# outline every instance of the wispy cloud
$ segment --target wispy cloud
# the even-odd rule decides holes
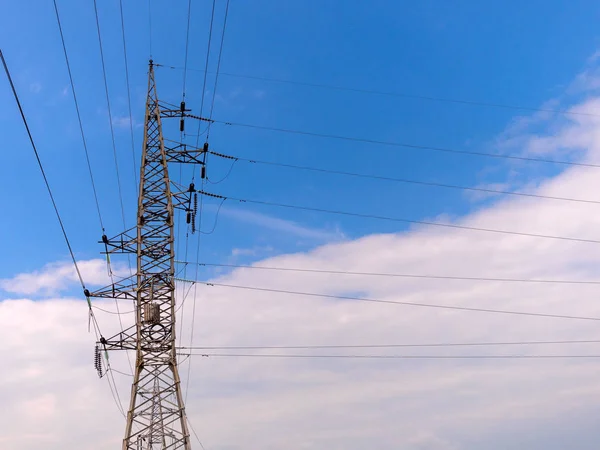
[[[36,81],[37,82],[30,83],[29,88],[30,92],[37,94],[42,91],[42,85],[40,82]]]
[[[299,237],[323,241],[338,241],[344,239],[344,234],[338,230],[328,230],[309,227],[301,225],[296,222],[253,211],[230,208],[222,208],[221,213],[226,215],[236,220],[257,225],[261,227]]]
[[[115,116],[112,121],[113,125],[117,128],[128,129],[130,128],[130,124],[133,124],[133,127],[136,128],[141,125],[134,119],[128,116]]]
[[[232,249],[231,254],[232,257],[251,256],[260,256],[271,253],[275,250],[272,246],[256,246],[251,248],[236,248]]]
[[[48,264],[41,270],[29,273],[22,273],[7,279],[0,279],[0,289],[9,293],[25,295],[53,295],[57,293],[62,292],[74,286],[78,281],[78,277],[74,267],[71,262],[56,263]],[[99,259],[92,259],[94,260],[79,261],[78,265],[86,284],[98,286],[101,285],[107,285],[111,282],[105,260]],[[113,268],[113,273],[117,276],[125,276],[125,272],[120,264]]]

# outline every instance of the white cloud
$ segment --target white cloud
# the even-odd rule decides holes
[[[116,116],[115,118],[114,116],[112,121],[114,126],[118,128],[128,129],[130,128],[130,124],[133,123],[133,127],[136,128],[140,125],[135,120],[128,116]]]
[[[38,94],[42,89],[42,85],[41,83],[36,81],[37,82],[34,82],[30,83],[29,88],[30,92],[36,94]]]
[[[255,257],[261,255],[269,254],[274,252],[274,247],[266,245],[268,246],[255,246],[251,248],[236,248],[232,249],[231,254],[232,257],[251,256]]]
[[[596,423],[600,368],[598,359],[491,360],[372,360],[194,357],[187,411],[206,447],[215,450],[290,450],[313,449],[352,450],[376,449],[447,450],[528,448],[534,450],[563,450],[565,441],[579,450],[595,449]],[[458,311],[298,296],[204,285],[197,290],[195,346],[413,343],[599,339],[598,322]],[[86,302],[67,299],[28,300],[17,299],[0,302],[0,356],[7,370],[0,371],[2,449],[111,449],[119,446],[125,422],[113,405],[105,380],[94,380],[92,349],[94,338],[86,332]],[[276,256],[258,263],[263,266],[394,273],[517,278],[600,280],[600,244],[584,243],[422,226],[408,232],[367,236],[357,240],[329,243],[306,253]],[[240,269],[212,280],[219,283],[330,294],[360,292],[372,298],[396,301],[573,315],[600,318],[597,286],[539,283],[516,283],[337,275]],[[600,240],[600,210],[592,205],[527,198],[503,198],[455,222],[461,225]],[[600,137],[594,120],[577,116],[551,124],[551,132],[532,137],[526,126],[523,151],[572,155],[571,147],[584,148],[583,161],[596,161],[600,156]],[[322,354],[453,355],[600,355],[595,344],[435,348],[324,350]],[[531,190],[540,195],[592,198],[600,187],[600,168],[570,167],[559,175],[541,181]],[[12,278],[14,292],[25,294],[27,283],[52,290],[73,282],[73,273],[50,266],[35,274]],[[237,218],[287,232],[332,239],[321,232],[259,214]],[[119,329],[116,317],[98,312],[99,322],[107,337]],[[184,310],[182,344],[190,345],[191,297]],[[123,400],[128,396],[130,379],[119,374],[117,380]],[[124,355],[112,356],[113,367],[129,371]],[[100,307],[115,310],[112,301],[98,301]],[[134,319],[131,314],[124,316],[125,327]],[[180,367],[185,386],[187,364]],[[123,302],[122,311],[132,307]]]
[[[19,274],[9,279],[0,279],[0,289],[12,294],[31,295],[53,295],[71,288],[79,282],[78,275],[71,261],[66,262],[52,263],[47,265],[41,270],[30,273],[25,273]],[[91,286],[108,285],[110,281],[107,264],[105,260],[99,259],[80,261],[78,263],[80,271],[85,282]],[[114,276],[125,276],[126,273],[122,264],[118,263],[112,269]]]
[[[293,221],[287,220],[250,210],[222,207],[220,213],[228,216],[234,219],[248,223],[254,224],[264,228],[299,237],[323,241],[340,240],[345,238],[341,231],[337,230],[332,231],[307,227],[299,224]]]

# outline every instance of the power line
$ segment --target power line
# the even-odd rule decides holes
[[[216,96],[219,76],[222,56],[223,47],[226,30],[227,21],[229,8],[230,0],[227,0],[225,12],[222,32],[216,72],[215,79],[212,102],[211,103],[211,107],[209,115],[209,119],[212,120],[213,113]],[[211,126],[212,122],[210,120],[208,124],[206,139],[206,142],[208,142],[210,131]]]
[[[217,68],[209,117],[212,118],[217,90],[220,67],[222,58],[222,54],[230,0],[227,0],[225,12],[222,32],[217,64]],[[195,325],[196,299],[197,285],[194,285],[194,292],[191,329],[190,342],[191,346],[193,343]],[[200,246],[200,239],[202,224],[203,196],[201,195],[199,213],[199,227],[196,257],[199,262]],[[186,383],[185,398],[187,401],[187,396],[189,392],[189,384],[191,376],[191,358],[188,367],[188,371]],[[211,123],[209,122],[207,129],[205,142],[208,144]],[[198,279],[199,266],[197,264],[195,274],[195,279]],[[202,178],[202,189],[204,189],[205,183],[205,178]],[[208,66],[208,51],[207,53],[207,68]],[[204,161],[206,167],[206,152]],[[211,16],[211,30],[213,19]],[[213,16],[214,14],[214,1],[213,3]],[[210,38],[208,44],[210,48]]]
[[[221,75],[229,77],[247,79],[302,86],[334,90],[394,97],[407,98],[430,101],[478,106],[506,109],[536,112],[542,112],[578,116],[585,116],[598,117],[600,115],[593,113],[545,108],[540,108],[510,104],[481,101],[475,101],[460,99],[404,93],[400,92],[386,91],[360,88],[344,87],[330,84],[306,82],[286,79],[251,75],[246,75],[227,72],[222,72]],[[200,69],[187,68],[175,66],[168,66],[162,66],[172,69],[195,71],[200,71]]]
[[[213,0],[212,5],[210,24],[208,33],[206,57],[201,97],[200,112],[201,116],[203,111],[206,91],[206,86],[209,63],[215,12],[216,0]],[[196,285],[194,285],[192,320],[192,326],[190,336],[190,346],[193,342],[196,302],[196,294],[197,290]],[[186,402],[189,389],[189,383],[191,376],[191,356],[188,367],[185,391],[185,398]],[[182,310],[182,316],[181,321],[183,324],[183,319],[185,311],[185,302],[187,297],[191,291],[192,286],[183,297],[181,306]],[[201,195],[198,219],[201,228],[203,208],[203,198]],[[196,260],[199,261],[199,257],[201,238],[201,234],[198,232],[196,255]],[[196,138],[196,147],[199,146],[201,122],[199,120]],[[196,168],[194,165],[192,180],[195,180]],[[195,277],[196,281],[198,277],[198,267],[196,267]],[[187,235],[186,237],[186,255],[188,246]],[[202,177],[202,187],[204,187],[205,179]],[[206,152],[203,159],[206,167]],[[187,271],[187,267],[184,271],[184,278]]]
[[[484,308],[466,307],[402,301],[385,300],[351,296],[335,295],[304,292],[289,290],[244,286],[221,283],[176,279],[179,281],[202,284],[209,286],[223,287],[237,289],[286,294],[311,297],[348,300],[376,303],[398,305],[451,310],[490,313],[525,316],[568,319],[579,320],[600,321],[600,317],[575,316],[558,314],[527,312],[507,310],[500,310]]]
[[[113,153],[117,178],[118,191],[119,193],[121,209],[123,224],[125,228],[125,214],[123,200],[122,190],[119,171],[118,162],[112,116],[110,102],[105,65],[101,35],[100,28],[97,5],[97,1],[94,0],[94,7],[100,53],[103,76],[109,120],[112,142]]]
[[[94,330],[97,340],[101,335],[99,325],[92,308],[92,305],[89,297],[89,293],[85,285],[70,242],[51,189],[36,146],[34,141],[25,115],[23,110],[15,87],[2,51],[0,49],[0,56],[14,97],[16,102],[39,167],[54,210],[60,226],[63,236],[68,248],[75,269],[82,288],[87,300],[90,321],[94,324]],[[114,378],[111,373],[112,380],[114,385],[115,390],[114,394],[109,380],[108,381],[112,396],[120,411],[125,416]],[[110,363],[107,359],[106,363],[109,373],[111,370]]]
[[[427,150],[439,152],[496,158],[533,162],[556,164],[571,166],[589,167],[600,168],[600,164],[585,163],[523,156],[490,153],[486,152],[464,150],[441,147],[405,143],[353,137],[333,134],[319,133],[283,128],[265,126],[236,122],[212,120],[212,122],[225,125],[271,131],[315,137],[355,142],[385,146],[399,147],[420,150]],[[202,118],[204,122],[210,119]]]
[[[216,0],[213,0],[212,4],[212,8],[211,17],[208,35],[207,51],[206,56],[202,89],[200,111],[200,116],[202,116],[205,98],[208,69],[210,53],[212,38],[212,33],[213,29],[215,8]],[[196,141],[196,147],[199,146],[201,123],[199,120]],[[194,172],[195,174],[195,167]]]
[[[15,87],[2,51],[0,49],[0,56],[14,97],[16,102],[24,125],[37,161],[39,167],[54,210],[71,257],[79,280],[83,290],[85,291],[86,289],[84,282],[65,228],[52,192],[36,146],[34,141],[25,115],[23,110]]]
[[[334,270],[294,268],[258,266],[254,265],[245,265],[210,263],[202,262],[198,265],[210,267],[218,267],[237,268],[257,270],[278,271],[307,273],[326,274],[334,274],[358,276],[392,277],[403,278],[431,279],[454,280],[479,281],[502,282],[537,283],[566,284],[600,285],[600,281],[590,280],[560,280],[538,279],[504,278],[482,277],[445,276],[441,275],[413,274],[383,273]],[[178,263],[187,264],[193,264],[190,262],[186,262],[178,261]]]
[[[298,350],[321,349],[357,349],[390,348],[409,348],[432,347],[451,347],[474,346],[506,346],[529,345],[550,345],[585,344],[600,343],[600,340],[559,340],[555,341],[523,341],[501,342],[472,342],[450,343],[429,343],[407,344],[386,344],[354,345],[298,345],[294,346],[284,345],[256,346],[213,346],[177,347],[178,350]]]
[[[186,33],[185,54],[184,63],[183,86],[183,101],[185,101],[186,84],[187,74],[188,57],[189,41],[190,22],[191,18],[191,12],[192,0],[188,0],[187,22]]]
[[[237,357],[242,358],[246,357],[253,358],[270,358],[329,359],[381,359],[385,360],[396,359],[425,359],[430,360],[435,359],[439,360],[448,359],[595,359],[600,358],[600,355],[329,355],[281,354],[245,354],[223,353],[191,353],[188,355],[193,355],[207,357]]]
[[[94,0],[94,9],[97,28],[97,33],[98,37],[102,69],[108,113],[111,134],[113,154],[117,179],[117,183],[120,202],[122,220],[124,229],[127,228],[126,224],[125,213],[119,169],[115,138],[111,108],[107,80],[105,64],[99,19],[97,5],[97,1]],[[128,254],[128,261],[130,274],[132,274],[132,270],[131,261]]]
[[[207,193],[203,191],[199,191],[201,194],[219,198],[237,201],[241,203],[247,203],[285,208],[299,210],[340,215],[354,217],[365,218],[388,221],[441,227],[466,230],[511,235],[540,238],[561,240],[575,242],[592,243],[599,244],[600,240],[587,239],[581,238],[540,234],[512,231],[452,224],[390,217],[386,216],[357,213],[337,210],[309,207],[272,202],[238,198]]]
[[[150,59],[152,59],[152,11],[151,0],[148,0],[148,10],[149,40],[149,47]]]
[[[89,320],[93,323],[95,332],[98,338],[100,331],[98,322],[92,309],[92,305],[89,296],[89,292],[86,287],[64,225],[42,163],[36,146],[34,141],[25,115],[4,56],[0,49],[0,56],[3,66],[24,125],[38,165],[41,173],[55,213],[65,241],[79,281],[81,285],[83,292],[86,297],[89,313]]]
[[[96,188],[86,140],[83,128],[79,105],[77,98],[72,74],[61,23],[56,0],[53,0],[56,17],[60,34],[62,46],[64,54],[69,77],[71,90],[73,97],[77,116],[86,160],[96,207],[97,212],[101,228],[104,233],[105,229],[103,222]]]
[[[188,416],[186,414],[186,418],[187,422],[195,437],[202,450],[206,450],[205,447],[199,437],[190,421]]]
[[[119,0],[120,12],[122,35],[125,69],[127,92],[129,121],[131,140],[131,144],[133,168],[133,180],[136,186],[134,192],[137,192],[137,165],[136,161],[134,137],[133,126],[133,118],[131,104],[131,99],[129,75],[127,50],[126,43],[125,25],[122,0]]]
[[[458,185],[401,178],[366,174],[361,173],[320,168],[309,166],[260,160],[227,155],[213,151],[208,151],[213,155],[228,159],[233,159],[234,163],[238,161],[246,162],[252,164],[257,164],[309,171],[322,173],[348,176],[360,178],[371,179],[429,186],[464,190],[494,194],[510,195],[517,196],[583,203],[596,204],[600,204],[600,201],[573,198],[567,197],[549,196],[522,192],[514,191],[509,191],[487,188],[481,188]],[[233,164],[229,171],[228,176],[233,168]]]

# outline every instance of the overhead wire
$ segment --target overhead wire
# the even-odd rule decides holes
[[[214,282],[187,280],[179,279],[178,281],[201,284],[211,287],[222,287],[243,290],[248,290],[260,292],[266,292],[320,298],[348,300],[373,303],[417,307],[421,308],[438,309],[475,312],[535,317],[554,318],[577,320],[596,321],[600,321],[600,317],[578,316],[559,314],[530,312],[507,310],[502,310],[487,308],[470,307],[451,305],[445,305],[426,303],[377,299],[345,295],[337,295],[306,292],[290,290],[248,286]]]
[[[138,175],[136,159],[135,148],[133,125],[133,117],[132,113],[131,100],[128,59],[126,42],[125,23],[123,9],[123,0],[119,0],[120,14],[122,35],[123,49],[125,68],[125,72],[127,92],[129,123],[131,142],[133,178],[136,187],[135,188],[134,192],[137,192],[138,186]]]
[[[233,159],[234,163],[240,161],[252,164],[256,164],[309,171],[321,173],[347,176],[361,178],[429,186],[487,193],[488,194],[496,194],[535,198],[572,202],[592,204],[600,204],[600,200],[593,200],[568,197],[554,196],[515,191],[509,191],[497,189],[475,187],[459,185],[402,178],[368,174],[309,166],[253,159],[227,155],[213,151],[209,151],[212,155],[228,159]],[[232,172],[233,164],[227,175],[227,176]]]
[[[89,292],[86,287],[71,244],[53,194],[36,146],[17,92],[14,84],[7,64],[2,51],[0,49],[0,57],[18,108],[38,165],[41,173],[63,236],[71,257],[77,276],[87,300],[90,321],[94,326],[94,330],[97,340],[101,334],[99,325],[92,308],[92,305],[89,296]],[[112,388],[109,379],[108,383],[116,403],[121,412],[124,414],[118,391],[116,392],[116,396],[112,392]],[[111,367],[107,357],[106,363],[109,371]]]
[[[86,287],[80,270],[76,260],[72,246],[69,239],[62,219],[60,214],[53,194],[47,177],[31,132],[17,92],[10,73],[9,69],[2,51],[0,49],[0,57],[18,108],[37,162],[39,168],[41,173],[55,213],[61,229],[62,234],[66,244],[79,281],[83,290],[86,291]],[[88,303],[90,307],[90,313],[93,317],[93,312],[91,309],[91,304],[88,299]]]
[[[212,34],[214,22],[214,16],[215,10],[216,0],[213,0],[212,5],[210,24],[208,34],[208,39],[206,56],[202,88],[200,109],[199,112],[200,116],[202,116],[203,112],[206,90],[206,86],[208,71],[210,54],[212,38]],[[196,147],[198,147],[201,134],[200,132],[201,128],[201,123],[199,120],[196,141]]]
[[[581,285],[600,285],[600,280],[576,280],[560,279],[556,280],[550,279],[534,279],[512,278],[461,276],[435,275],[423,274],[387,273],[338,270],[315,269],[291,267],[278,267],[266,266],[199,262],[200,266],[258,270],[307,273],[318,274],[335,274],[357,276],[392,277],[399,278],[434,279],[449,280],[454,280],[498,282],[537,283]],[[182,264],[193,264],[192,262],[188,262],[176,261]]]
[[[178,350],[299,350],[322,349],[373,349],[396,348],[446,347],[495,346],[547,345],[566,345],[593,344],[600,343],[600,339],[596,340],[564,340],[542,341],[515,341],[493,342],[485,342],[425,343],[383,344],[379,344],[337,345],[265,345],[209,346],[181,347],[177,347]]]
[[[541,112],[577,116],[600,117],[600,115],[588,112],[538,107],[483,101],[475,101],[463,99],[424,95],[402,92],[386,91],[352,87],[345,87],[331,84],[306,82],[281,78],[270,77],[240,74],[228,72],[220,72],[223,76],[242,79],[247,79],[277,83],[333,90],[377,95],[430,101],[496,108],[536,112]],[[177,66],[162,65],[166,68],[199,72],[202,69],[188,68]]]
[[[210,24],[208,34],[207,47],[204,74],[202,88],[200,110],[200,115],[202,115],[206,92],[206,86],[209,63],[215,12],[216,0],[213,0],[212,5]],[[191,375],[191,358],[189,358],[187,376],[184,398],[187,401],[189,382]],[[181,319],[182,325],[185,312],[185,302],[192,289],[191,285],[187,292],[184,293],[181,305],[182,312]],[[201,228],[203,207],[203,197],[201,196],[198,214],[199,225]],[[196,290],[194,287],[193,304],[193,312],[192,321],[194,322],[195,318],[196,298]],[[200,246],[200,233],[198,233],[196,253],[196,259],[199,260]],[[199,120],[198,125],[198,129],[196,137],[196,148],[199,146],[201,123]],[[194,325],[192,324],[190,335],[190,346],[193,341]],[[194,166],[192,181],[195,181],[196,169]],[[187,267],[184,267],[184,279],[187,272]],[[186,255],[187,253],[188,241],[186,235]],[[196,280],[199,272],[197,267],[195,276]],[[204,186],[204,177],[201,181],[202,188]],[[206,165],[206,154],[203,161]]]
[[[214,87],[213,94],[209,116],[208,128],[207,129],[206,141],[208,142],[212,120],[215,102],[220,71],[224,41],[226,30],[227,22],[230,0],[227,0],[226,5],[224,20],[221,38],[216,70]]]
[[[183,77],[183,101],[185,101],[186,87],[187,73],[188,57],[189,41],[189,37],[191,17],[191,12],[192,0],[188,0],[187,22],[186,33],[185,49],[184,68],[185,66]]]
[[[354,217],[413,224],[432,226],[456,229],[502,234],[538,238],[560,240],[574,242],[589,243],[600,244],[600,240],[573,237],[542,234],[478,227],[438,222],[400,218],[378,215],[367,214],[321,208],[311,207],[264,201],[225,196],[208,193],[203,191],[198,191],[202,194],[218,198],[223,198],[244,203],[272,206],[290,209],[316,212]]]
[[[221,358],[226,357],[247,358],[261,358],[320,359],[380,359],[384,360],[397,359],[403,359],[407,360],[418,359],[436,360],[451,359],[550,359],[595,359],[600,358],[600,354],[596,355],[591,354],[589,355],[329,355],[313,354],[309,355],[303,354],[255,354],[211,353],[189,353],[193,355],[207,357],[216,357]]]
[[[504,159],[529,162],[533,162],[572,166],[600,168],[600,164],[561,160],[524,156],[457,149],[400,142],[362,138],[333,134],[321,133],[278,127],[265,126],[254,124],[201,118],[201,121],[205,121],[230,126],[248,128],[314,137],[370,144],[374,145],[406,148],[414,150],[426,150],[445,153],[487,157],[499,159]]]
[[[222,57],[224,39],[226,33],[226,29],[230,0],[227,0],[222,31],[219,51],[217,63],[217,68],[209,118],[212,117],[217,91],[219,74]],[[198,227],[199,231],[197,241],[196,259],[199,261],[200,253],[200,237],[202,234],[202,216],[204,200],[204,196],[200,196],[199,217],[198,216],[199,223]],[[190,337],[190,347],[193,343],[195,326],[195,321],[197,294],[197,285],[194,286],[193,300],[191,330]],[[213,0],[213,7],[211,15],[211,24],[210,28],[206,64],[205,70],[208,70],[209,55],[214,17],[215,0]],[[190,357],[186,382],[185,393],[185,398],[186,402],[189,391],[189,383],[191,378],[192,362]],[[205,91],[206,73],[205,73],[200,114],[201,116],[203,106]],[[206,130],[205,147],[208,146],[210,127],[210,121]],[[200,267],[196,265],[195,278],[197,281]],[[203,191],[205,184],[205,178],[202,178],[201,188]],[[204,152],[204,163],[206,168],[207,157]],[[200,133],[198,133],[196,147],[198,147]],[[218,214],[215,220],[215,227],[218,219]],[[201,122],[199,120],[199,127]]]
[[[152,46],[152,8],[151,3],[152,5],[152,0],[148,0],[148,20],[149,40],[149,56],[152,61],[152,53],[153,55]]]
[[[122,187],[117,154],[115,137],[113,121],[107,79],[105,62],[97,4],[97,0],[93,0],[96,25],[98,39],[105,94],[106,98],[113,153],[117,182],[122,221],[124,229],[127,228],[126,223]],[[121,15],[123,35],[123,44],[125,45],[124,20],[121,7]],[[130,256],[127,256],[130,275],[133,273]],[[130,359],[129,354],[126,355],[129,362],[130,368],[133,373],[133,366]],[[123,325],[121,319],[121,314],[118,314],[121,330],[123,330]],[[126,68],[127,87],[129,91],[129,85],[127,71],[127,66]],[[120,306],[115,298],[115,302],[118,312]],[[132,144],[132,149],[135,165],[135,152]],[[112,271],[109,264],[109,273],[112,280]],[[135,167],[133,180],[135,186]],[[126,52],[126,48],[124,46],[125,54],[125,59],[127,59]],[[133,132],[131,128],[131,136],[133,140]],[[129,120],[131,124],[131,109]],[[134,193],[138,188],[134,186]]]
[[[186,413],[186,419],[187,423],[192,431],[196,439],[202,450],[206,450],[205,447],[200,439]]]
[[[107,79],[104,55],[97,5],[97,1],[93,0],[97,31],[100,53],[101,64],[107,105],[109,122],[111,134],[112,145],[116,174],[118,191],[120,203],[122,220],[124,229],[127,228],[126,224],[124,203],[123,202],[123,194],[117,154],[114,130],[109,93]],[[128,254],[128,260],[130,275],[132,275],[132,270],[131,261]]]
[[[66,46],[60,17],[56,0],[53,0],[54,8],[61,39],[62,46],[70,82],[70,86],[73,97],[81,136],[89,175],[96,208],[101,228],[103,232],[105,231],[95,182],[94,178],[88,150],[79,107],[79,104],[76,93],[70,63]]]

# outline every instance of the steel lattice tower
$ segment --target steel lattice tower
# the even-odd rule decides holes
[[[207,149],[190,148],[183,144],[165,148],[161,119],[179,117],[183,129],[183,119],[187,111],[183,102],[179,110],[161,108],[157,93],[152,59],[150,65],[140,177],[137,218],[137,226],[113,238],[101,237],[107,253],[134,253],[137,257],[137,273],[89,295],[96,297],[134,300],[136,319],[135,325],[108,339],[101,337],[99,344],[106,350],[136,350],[134,381],[132,385],[123,450],[159,450],[190,449],[190,441],[177,364],[175,326],[175,293],[174,210],[178,207],[187,213],[187,223],[195,223],[195,212],[192,206],[192,196],[196,195],[193,183],[187,191],[172,192],[172,184],[169,178],[169,163],[188,163],[204,165]]]

